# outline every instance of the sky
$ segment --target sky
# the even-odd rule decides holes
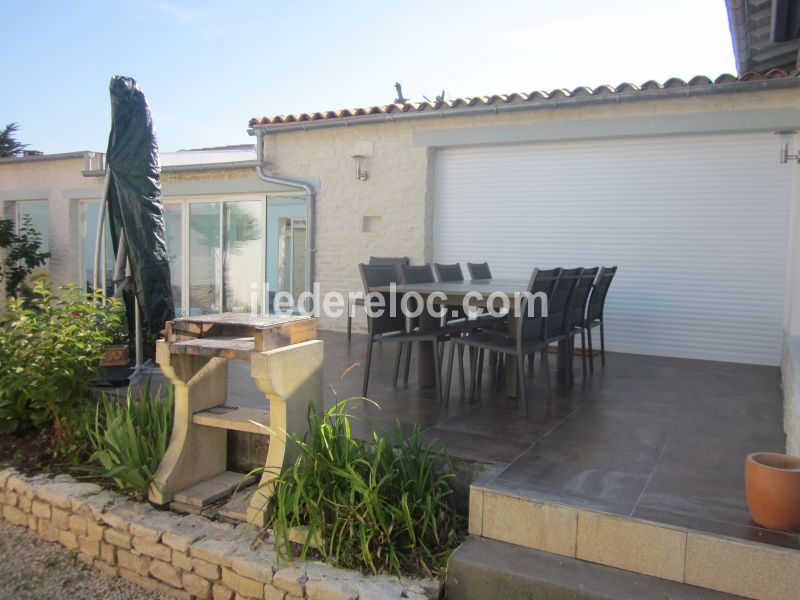
[[[109,81],[112,75],[129,75],[139,82],[151,107],[161,151],[254,142],[246,127],[251,117],[389,104],[395,98],[394,82],[402,82],[404,95],[413,101],[432,100],[444,90],[447,99],[462,97],[645,81],[736,72],[724,0],[603,0],[473,0],[422,2],[188,0],[128,0],[86,1],[0,0],[0,20],[4,25],[4,49],[1,57],[0,125],[19,123],[18,139],[33,149],[51,153],[85,150],[105,151],[110,121]]]

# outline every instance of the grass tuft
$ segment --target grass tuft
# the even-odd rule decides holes
[[[375,433],[369,442],[352,437],[348,405],[359,399],[341,400],[321,415],[313,407],[309,414],[310,433],[304,439],[290,435],[290,442],[296,446],[297,458],[293,465],[276,479],[274,491],[267,506],[268,526],[273,527],[279,556],[286,558],[285,551],[290,548],[289,535],[294,528],[303,528],[306,536],[298,557],[303,561],[315,545],[326,561],[340,567],[356,568],[373,573],[407,573],[435,576],[440,574],[450,554],[463,537],[463,518],[456,512],[451,481],[454,475],[439,442],[423,443],[418,425],[408,436],[399,424],[383,434]]]

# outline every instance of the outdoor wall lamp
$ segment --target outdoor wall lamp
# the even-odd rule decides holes
[[[775,133],[781,137],[781,152],[780,163],[785,164],[790,161],[795,161],[800,165],[800,153],[789,154],[789,142],[797,132],[792,130],[787,130],[785,131],[780,131]]]
[[[367,171],[362,168],[362,161],[367,157],[361,154],[355,154],[350,157],[355,161],[356,169],[356,177],[357,181],[365,181],[368,179],[368,175]]]

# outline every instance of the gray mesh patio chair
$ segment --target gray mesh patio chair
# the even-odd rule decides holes
[[[571,312],[571,301],[583,270],[582,268],[560,269],[560,274],[548,302],[547,337],[547,344],[566,342],[567,348],[565,355],[566,363],[565,367],[568,385],[572,385],[573,351],[571,344],[572,336],[568,334]]]
[[[469,263],[468,261],[467,265],[471,280],[479,280],[492,279],[491,271],[489,267],[488,262],[480,263]]]
[[[414,266],[406,264],[400,266],[400,270],[401,282],[405,284],[426,283],[435,283],[435,279],[433,269],[431,265],[427,263],[422,265]],[[439,354],[440,362],[443,357],[444,351],[444,342],[446,333],[458,333],[455,327],[446,330],[440,326],[440,330],[443,335],[439,342],[435,354]],[[408,383],[413,342],[409,341],[407,345],[404,375],[404,382]],[[419,329],[419,317],[412,319],[408,319],[407,326],[410,331]],[[415,310],[416,306],[410,306],[410,310]]]
[[[364,306],[367,310],[368,334],[367,352],[364,367],[364,376],[362,390],[362,395],[367,397],[373,346],[374,342],[394,342],[400,344],[408,343],[410,345],[413,341],[438,343],[443,334],[438,331],[431,332],[407,331],[405,315],[399,314],[392,315],[388,309],[374,315],[366,301]],[[394,265],[372,265],[360,264],[359,267],[366,294],[369,295],[374,288],[387,286],[396,281],[397,272]],[[434,370],[437,402],[442,403],[441,370],[439,352],[433,352]],[[395,361],[393,379],[397,382],[402,346],[399,346]],[[389,292],[376,292],[383,296],[383,307],[390,307]]]
[[[464,277],[460,263],[447,264],[435,263],[434,269],[439,282],[464,282]],[[478,327],[467,320],[467,316],[461,307],[449,310],[451,310],[450,316],[445,318],[446,323],[454,325],[460,323],[466,329],[474,329]],[[464,373],[463,346],[459,348],[458,361],[459,359],[459,373],[462,389],[464,388]]]
[[[583,377],[586,378],[587,373],[584,316],[592,287],[599,271],[598,267],[583,269],[577,282],[569,304],[569,319],[566,325],[566,330],[569,340],[571,349],[574,348],[574,336],[580,334],[581,338],[582,372]],[[574,383],[574,374],[571,369],[569,375],[571,383]]]
[[[587,304],[586,315],[583,325],[587,335],[590,373],[593,373],[593,354],[591,330],[595,327],[599,326],[600,330],[601,352],[601,364],[605,367],[604,320],[604,308],[609,288],[617,270],[616,266],[612,267],[601,267],[594,284]]]
[[[463,272],[460,263],[448,264],[435,263],[434,266],[435,274],[439,281],[462,282],[464,281]]]
[[[496,317],[487,314],[481,315],[476,319],[467,320],[467,316],[462,308],[456,308],[455,314],[451,314],[449,323],[454,324],[461,322],[463,327],[466,331],[480,329],[507,331],[507,317]],[[463,282],[464,278],[460,263],[448,264],[434,263],[434,269],[439,281]],[[470,389],[474,390],[476,386],[481,387],[482,381],[484,353],[482,349],[470,353],[471,372]],[[463,355],[463,346],[459,350],[459,368],[462,391],[464,388]],[[489,361],[491,372],[495,374],[497,355],[493,352],[489,352]],[[488,265],[484,264],[488,270]]]
[[[462,337],[452,339],[449,352],[447,380],[444,395],[445,403],[448,403],[452,376],[452,365],[456,345],[492,351],[504,355],[513,355],[517,359],[519,384],[518,397],[519,411],[526,416],[528,412],[527,393],[524,370],[524,356],[540,352],[546,376],[549,398],[550,392],[548,345],[547,334],[550,317],[543,314],[542,302],[533,299],[534,309],[529,312],[528,305],[532,298],[524,296],[520,304],[520,314],[516,322],[515,337],[479,331],[469,333]],[[543,293],[549,300],[559,280],[560,269],[546,270],[537,270],[533,272],[527,291],[533,294]]]
[[[409,257],[379,257],[371,256],[369,260],[369,265],[395,265],[398,270],[402,264],[409,264]],[[347,319],[347,338],[348,342],[351,341],[352,325],[352,312],[349,295],[348,297],[346,309]],[[353,300],[352,306],[364,306],[364,298],[360,297]],[[396,281],[399,281],[399,277]]]

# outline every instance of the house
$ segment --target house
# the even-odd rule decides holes
[[[318,281],[320,292],[361,290],[356,264],[373,255],[410,256],[413,262],[488,261],[498,277],[527,277],[534,266],[620,265],[607,312],[608,348],[625,352],[784,366],[788,430],[792,452],[800,454],[800,424],[795,367],[800,341],[800,260],[798,256],[800,119],[800,77],[795,69],[798,51],[790,13],[775,14],[768,0],[727,1],[738,74],[677,79],[516,93],[251,119],[248,127],[258,146],[210,148],[162,154],[165,215],[175,303],[179,314],[271,308],[272,293],[289,290],[295,297]],[[90,282],[103,170],[102,154],[78,153],[0,159],[0,200],[5,217],[30,213],[53,253],[48,268],[53,283]],[[346,318],[320,315],[322,329],[344,330]],[[112,265],[111,247],[106,243],[106,284]],[[363,314],[356,314],[355,328],[363,328]]]
[[[624,352],[784,366],[790,451],[800,453],[796,368],[800,321],[800,259],[798,248],[800,153],[800,78],[796,71],[797,41],[774,44],[763,39],[771,14],[770,1],[731,0],[728,4],[739,74],[704,77],[541,91],[520,90],[510,94],[419,103],[410,102],[326,112],[253,118],[248,123],[272,175],[320,182],[313,192],[310,279],[320,284],[320,292],[358,290],[361,286],[356,265],[372,255],[411,257],[412,262],[489,262],[496,276],[526,278],[534,266],[620,265],[607,309],[608,347]],[[321,316],[321,328],[342,330],[346,319]]]
[[[264,182],[255,175],[255,148],[251,145],[197,149],[161,154],[163,195],[167,240],[172,269],[174,302],[178,313],[183,314],[251,309],[251,295],[261,298],[260,282],[268,280],[266,269],[270,267],[273,289],[291,289],[300,285],[302,275],[295,278],[295,261],[303,270],[305,263],[305,201],[294,188]],[[97,224],[104,173],[103,154],[90,151],[0,159],[0,199],[3,217],[19,221],[24,214],[31,215],[33,227],[41,232],[52,256],[45,270],[56,287],[72,280],[88,290],[92,282]],[[104,241],[105,266],[100,275],[108,290],[112,289],[113,253],[110,241]],[[267,256],[274,257],[274,264],[267,265]],[[269,242],[263,236],[270,231]]]

